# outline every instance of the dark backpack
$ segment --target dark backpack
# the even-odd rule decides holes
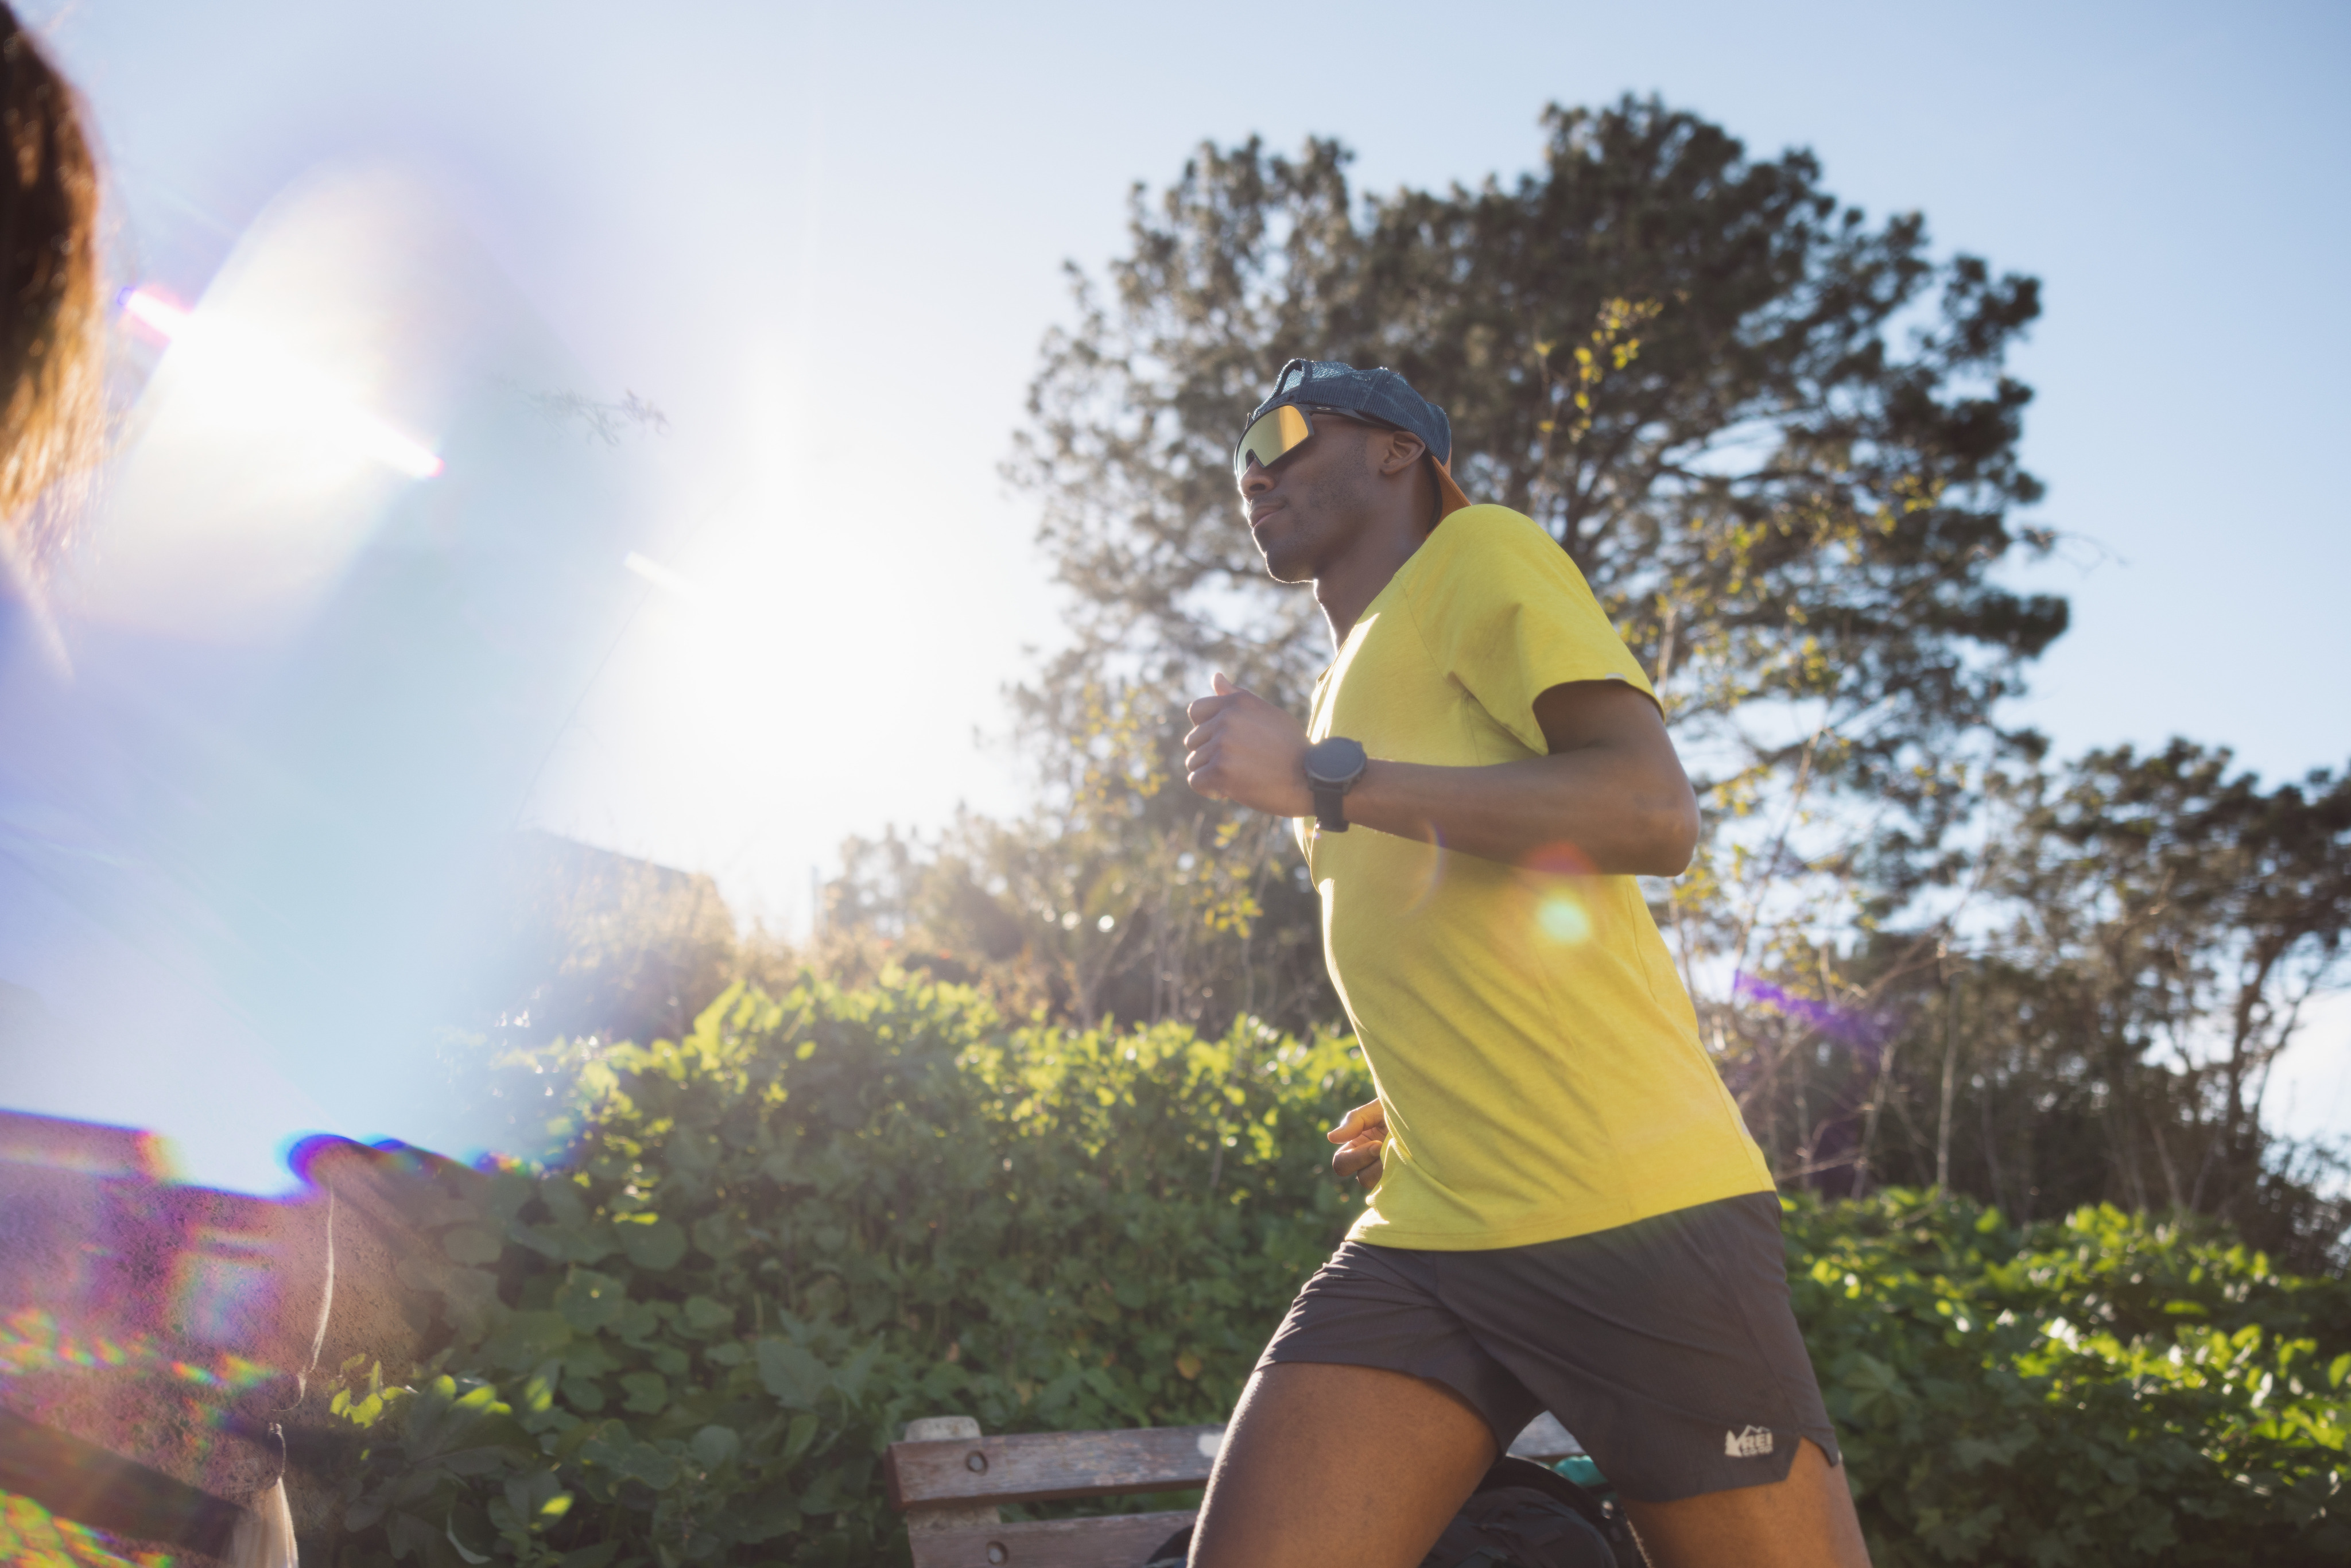
[[[1619,1512],[1581,1486],[1538,1463],[1506,1456],[1496,1462],[1424,1559],[1422,1568],[1638,1568],[1643,1561]],[[1147,1568],[1186,1568],[1192,1531],[1188,1526],[1167,1540],[1151,1556]]]

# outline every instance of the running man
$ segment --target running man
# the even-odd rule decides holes
[[[1789,1302],[1773,1179],[1699,1042],[1694,1010],[1634,879],[1684,871],[1699,831],[1697,805],[1646,679],[1564,551],[1527,516],[1467,500],[1449,474],[1450,422],[1393,371],[1292,360],[1245,424],[1234,463],[1252,535],[1274,580],[1311,585],[1336,647],[1306,725],[1222,676],[1189,710],[1187,781],[1201,794],[1293,819],[1323,908],[1326,957],[1379,1092],[1332,1131],[1335,1169],[1372,1188],[1348,1239],[1298,1295],[1245,1390],[1211,1477],[1191,1559],[1197,1568],[1414,1568],[1499,1452],[1541,1408],[1555,1412],[1611,1479],[1656,1568],[1862,1568],[1868,1561],[1832,1429]]]

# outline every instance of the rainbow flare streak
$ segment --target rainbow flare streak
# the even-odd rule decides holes
[[[143,1551],[127,1555],[113,1549],[104,1533],[52,1513],[30,1498],[0,1491],[0,1561],[16,1568],[168,1568],[175,1561],[170,1554]]]
[[[0,1382],[10,1376],[75,1370],[134,1370],[154,1372],[184,1385],[223,1390],[232,1396],[263,1385],[273,1375],[268,1368],[232,1353],[223,1353],[204,1364],[165,1354],[152,1336],[141,1334],[120,1342],[99,1335],[76,1335],[62,1329],[50,1312],[30,1307],[0,1321]]]
[[[1846,1007],[1821,999],[1800,996],[1771,983],[1742,973],[1734,980],[1733,999],[1754,1002],[1809,1025],[1831,1039],[1873,1051],[1899,1030],[1903,1020],[1891,1015]]]
[[[197,319],[194,314],[143,287],[125,290],[120,300],[122,314],[175,348],[193,349],[233,366],[241,377],[266,379],[302,403],[338,443],[350,445],[412,478],[432,478],[444,472],[444,462],[426,446],[357,404],[314,371],[262,344],[223,335]]]

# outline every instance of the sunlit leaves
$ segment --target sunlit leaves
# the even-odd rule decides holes
[[[2281,1278],[2259,1253],[2228,1240],[2104,1208],[2083,1209],[2059,1223],[2021,1228],[1970,1202],[1897,1190],[1864,1204],[1797,1207],[1786,1217],[1795,1303],[1852,1468],[1875,1561],[1885,1564],[2061,1560],[2188,1568],[2254,1561],[2295,1564],[2339,1562],[2351,1542],[2343,1455],[2351,1403],[2325,1384],[2315,1344],[2351,1338],[2351,1292],[2339,1282]]]
[[[446,1561],[460,1548],[500,1563],[870,1563],[890,1551],[876,1456],[912,1416],[972,1414],[990,1431],[1221,1419],[1292,1292],[1355,1209],[1327,1175],[1322,1129],[1365,1090],[1344,1040],[1290,1038],[1249,1020],[1217,1039],[1178,1026],[1072,1030],[1010,1024],[971,992],[895,976],[872,988],[728,996],[683,1040],[628,1048],[565,1168],[488,1183],[480,1206],[557,1238],[553,1249],[514,1241],[499,1261],[513,1288],[486,1331],[405,1382],[349,1365],[336,1401],[370,1447],[342,1500],[341,1563]],[[2351,1394],[2351,1292],[2338,1281],[2295,1280],[2230,1237],[2095,1207],[2030,1228],[1979,1205],[1901,1191],[1836,1209],[1802,1205],[1787,1215],[1792,1289],[1883,1565],[2028,1561],[2045,1544],[2069,1561],[2172,1565],[2340,1561],[2340,1482]],[[674,1260],[612,1248],[595,1268],[566,1261],[568,1228],[623,1237],[666,1221],[689,1240]],[[448,1223],[484,1223],[462,1204]]]
[[[1214,1418],[1230,1403],[1280,1304],[1353,1212],[1352,1201],[1322,1176],[1322,1126],[1363,1087],[1343,1042],[1290,1039],[1253,1021],[1216,1040],[1175,1027],[1075,1032],[1009,1025],[971,993],[895,977],[864,992],[810,987],[782,998],[731,992],[683,1039],[601,1051],[610,1079],[582,1101],[586,1138],[562,1168],[501,1173],[444,1216],[450,1227],[503,1226],[507,1295],[447,1359],[480,1377],[506,1411],[493,1444],[392,1419],[461,1393],[345,1374],[336,1409],[369,1426],[374,1446],[345,1508],[349,1562],[381,1549],[553,1565],[620,1531],[631,1559],[864,1563],[893,1523],[876,1491],[875,1448],[910,1416],[972,1410],[991,1428]],[[540,1472],[557,1477],[566,1505],[525,1516]]]

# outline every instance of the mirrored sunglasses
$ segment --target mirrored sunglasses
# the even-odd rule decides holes
[[[1269,469],[1315,434],[1314,416],[1322,416],[1380,429],[1403,428],[1357,411],[1316,405],[1284,405],[1270,411],[1251,423],[1235,451],[1234,472],[1237,487],[1241,484],[1251,458]]]
[[[1234,475],[1237,486],[1242,482],[1251,459],[1269,469],[1314,434],[1313,425],[1304,410],[1295,405],[1282,405],[1266,413],[1249,426],[1234,452]]]

